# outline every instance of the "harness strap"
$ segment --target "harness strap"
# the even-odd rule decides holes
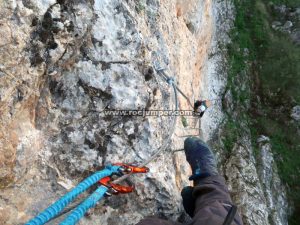
[[[237,211],[237,206],[233,205],[232,206],[229,211],[227,215],[223,224],[224,225],[231,225],[233,221]]]

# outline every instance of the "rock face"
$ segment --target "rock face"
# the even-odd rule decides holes
[[[293,108],[291,112],[291,116],[293,120],[294,119],[296,121],[300,121],[300,106],[297,106],[293,107]]]
[[[229,189],[232,193],[233,199],[240,208],[243,219],[244,224],[248,225],[253,224],[266,224],[266,225],[270,224],[268,220],[268,209],[266,203],[265,197],[263,191],[256,168],[255,160],[253,155],[253,151],[250,140],[245,138],[235,145],[232,151],[231,156],[228,160],[224,167],[225,177],[227,177],[229,185]],[[237,193],[236,190],[240,190]]]
[[[272,146],[271,146],[269,138],[264,136],[260,136],[257,141],[259,146],[258,166],[257,167],[259,176],[263,189],[266,200],[267,205],[267,209],[269,216],[269,220],[270,224],[288,224],[288,216],[289,208],[287,204],[287,194],[285,188],[282,184],[279,177],[277,168],[272,151]]]
[[[169,85],[155,73],[155,66],[163,67],[175,80],[180,89],[192,100],[200,98],[216,99],[213,106],[202,119],[200,136],[211,141],[224,116],[220,100],[226,81],[226,60],[220,46],[229,42],[228,33],[234,18],[233,6],[226,1],[198,0],[136,0],[54,1],[50,0],[38,1],[21,1],[0,1],[0,56],[2,60],[0,66],[0,166],[0,224],[19,224],[27,221],[88,175],[111,162],[144,162],[161,147],[173,129],[170,117],[111,116],[100,113],[105,109],[174,109],[173,92]],[[181,149],[185,135],[198,135],[198,130],[190,129],[196,121],[192,118],[186,118],[185,124],[178,118],[172,140],[167,149],[161,156],[149,164],[150,173],[129,178],[136,184],[136,191],[129,195],[108,198],[97,206],[80,224],[135,224],[145,216],[154,215],[176,221],[184,221],[186,216],[181,205],[180,192],[183,186],[189,185],[188,178],[190,171],[183,152],[173,153],[169,150]],[[245,224],[272,224],[267,216],[271,215],[274,224],[284,224],[284,202],[276,203],[274,196],[285,198],[276,191],[277,183],[263,173],[275,172],[269,147],[263,147],[262,167],[257,171],[249,136],[234,146],[232,157],[222,167],[234,199],[239,205]],[[188,102],[179,95],[179,109],[190,109]],[[216,154],[221,160],[222,150]],[[270,209],[279,210],[271,214]]]
[[[164,142],[169,134],[171,117],[108,116],[100,113],[105,109],[174,109],[172,88],[155,73],[153,66],[157,63],[173,76],[182,90],[190,97],[199,96],[200,82],[208,56],[213,32],[212,1],[121,1],[117,0],[81,1],[34,1],[0,2],[0,55],[2,59],[0,67],[1,125],[0,132],[1,148],[0,198],[1,224],[16,224],[23,223],[48,205],[85,177],[110,162],[141,162],[147,160]],[[134,224],[147,215],[156,215],[177,221],[183,214],[180,193],[182,187],[189,184],[187,178],[190,171],[182,153],[174,155],[168,151],[149,165],[152,171],[146,175],[131,178],[137,188],[133,194],[107,200],[104,205],[97,207],[91,217],[82,220],[81,224],[117,224],[121,221],[125,224]],[[172,149],[182,147],[183,138],[176,137],[168,149]],[[178,119],[176,134],[180,135],[196,133],[184,130]],[[179,101],[181,109],[187,109],[188,105],[185,99],[180,97]]]
[[[287,217],[289,210],[286,191],[279,178],[276,163],[275,163],[269,138],[264,136],[260,136],[257,141],[259,146],[257,160],[253,153],[253,148],[249,139],[240,140],[233,148],[231,156],[224,166],[225,173],[225,177],[227,177],[230,191],[232,191],[232,196],[234,200],[240,207],[242,212],[243,220],[245,224],[260,224],[281,225],[288,224]],[[236,190],[241,190],[237,192]]]
[[[300,8],[290,8],[284,5],[273,5],[271,4],[274,12],[280,20],[281,21],[273,21],[271,26],[274,30],[281,31],[281,32],[289,34],[291,38],[296,45],[300,45],[300,29],[299,25],[300,19]]]
[[[288,224],[288,214],[290,209],[288,205],[287,196],[285,188],[282,184],[278,175],[277,167],[275,163],[269,138],[262,136],[258,138],[258,156],[255,157],[253,147],[249,137],[249,133],[243,137],[245,138],[238,141],[233,148],[229,158],[226,161],[223,167],[224,175],[228,183],[229,189],[232,194],[233,201],[240,207],[244,224],[248,225],[257,224],[283,225]]]

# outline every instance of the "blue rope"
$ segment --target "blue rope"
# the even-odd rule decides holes
[[[75,209],[70,213],[65,220],[60,223],[60,225],[73,225],[77,223],[85,214],[88,210],[89,209],[95,206],[98,201],[103,198],[104,195],[108,189],[104,186],[101,186],[91,195]]]
[[[115,166],[109,165],[103,170],[95,173],[80,183],[73,189],[58,200],[34,218],[26,223],[25,225],[40,225],[44,224],[52,219],[56,216],[69,204],[80,194],[98,181],[104,177],[110,176],[114,173],[118,173],[120,168],[119,166]]]

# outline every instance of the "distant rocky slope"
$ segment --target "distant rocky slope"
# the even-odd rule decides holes
[[[189,98],[193,100],[199,98],[220,99],[225,90],[226,80],[226,52],[223,47],[230,41],[227,34],[231,27],[234,16],[233,5],[226,1],[208,0],[203,1],[165,0],[105,0],[83,1],[51,0],[39,1],[28,0],[24,1],[0,1],[0,123],[0,224],[21,224],[36,214],[88,175],[110,162],[140,162],[147,159],[162,145],[170,128],[170,119],[166,117],[116,117],[100,115],[103,109],[174,109],[172,89],[156,75],[153,67],[154,55]],[[235,145],[231,156],[224,162],[221,133],[222,123],[227,118],[223,113],[221,101],[217,101],[203,118],[200,125],[200,136],[214,145],[220,164],[220,171],[225,175],[234,200],[238,204],[245,224],[268,224],[268,216],[274,217],[274,224],[285,224],[285,193],[278,178],[270,146],[266,137],[260,137],[261,157],[260,167],[254,159],[249,135],[245,132],[245,138]],[[190,128],[195,121],[187,117],[188,128],[178,117],[170,148],[150,165],[150,173],[130,178],[136,185],[136,191],[129,195],[108,198],[79,224],[135,224],[145,216],[154,215],[180,222],[186,219],[181,203],[180,192],[183,186],[190,185],[187,178],[190,173],[183,151],[173,154],[170,150],[181,149],[185,135],[197,135],[198,131]],[[179,96],[180,109],[189,109],[188,102]],[[230,92],[227,98],[230,105]]]

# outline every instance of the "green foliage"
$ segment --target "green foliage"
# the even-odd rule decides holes
[[[181,116],[181,120],[183,127],[187,127],[188,125],[187,119],[183,116]]]
[[[267,95],[267,93],[277,91],[280,87],[281,94],[285,97],[292,97],[298,102],[300,102],[300,48],[291,43],[286,36],[279,34],[273,38],[270,46],[265,53],[265,59],[260,64],[261,68],[260,72],[262,79],[264,87],[264,95]]]
[[[228,157],[230,155],[234,146],[234,145],[237,141],[239,137],[239,124],[235,121],[231,119],[229,119],[226,123],[223,129],[225,133],[224,136],[225,138],[222,140],[225,148],[225,153]]]
[[[300,104],[300,47],[293,44],[288,35],[273,30],[270,25],[276,19],[276,15],[271,10],[270,2],[266,0],[256,0],[252,1],[244,0],[234,0],[237,14],[235,22],[235,26],[231,33],[232,43],[228,46],[229,60],[229,72],[227,89],[231,90],[236,110],[242,111],[243,107],[241,107],[247,100],[251,101],[251,105],[255,105],[255,109],[240,119],[243,121],[249,121],[255,152],[257,154],[258,149],[255,145],[255,141],[258,135],[264,134],[270,137],[279,171],[281,179],[286,185],[290,187],[289,196],[294,202],[296,210],[289,220],[290,225],[300,224],[300,157],[298,157],[300,152],[300,139],[297,133],[296,125],[289,123],[290,120],[289,115],[291,107],[296,103]],[[236,121],[231,119],[229,114],[229,119],[225,126],[225,148],[230,151],[242,131]],[[252,89],[251,93],[236,87],[236,81],[250,77],[250,83],[248,84]],[[299,0],[272,0],[277,5],[284,4],[291,7],[300,6]],[[256,95],[260,96],[261,101],[257,101]],[[259,109],[260,113],[254,112]],[[245,49],[249,51],[245,54]]]
[[[299,7],[299,0],[274,0],[270,1],[277,5],[281,5],[283,4],[289,7]]]

